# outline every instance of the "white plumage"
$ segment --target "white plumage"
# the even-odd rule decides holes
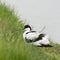
[[[32,44],[36,46],[49,45],[50,41],[49,43],[49,39],[48,35],[44,34],[41,34],[35,31],[32,31],[31,27],[29,25],[25,25],[24,30],[25,28],[25,32],[23,33],[23,37],[26,42]]]

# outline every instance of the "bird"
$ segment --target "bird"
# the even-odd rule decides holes
[[[49,45],[50,43],[49,38],[47,34],[45,34],[35,31],[33,31],[30,25],[25,25],[24,27],[23,38],[25,42],[26,40],[26,42],[35,46],[45,46],[46,47],[51,45]]]

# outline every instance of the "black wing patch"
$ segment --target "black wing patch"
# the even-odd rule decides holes
[[[37,31],[31,31],[32,33]]]
[[[45,35],[46,34],[41,34],[38,36],[39,37],[34,40],[29,40],[25,38],[26,40],[26,42],[30,43],[35,42],[41,40],[42,40],[42,39]],[[28,31],[27,35],[29,33]]]
[[[31,32],[27,32],[26,34],[31,33],[37,32],[35,31],[29,31]]]
[[[45,34],[40,34],[38,38],[37,39],[37,40],[41,40],[43,36],[44,38]]]

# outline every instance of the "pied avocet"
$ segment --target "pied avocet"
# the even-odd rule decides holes
[[[50,42],[49,41],[48,35],[44,34],[34,31],[32,31],[31,27],[29,25],[25,25],[24,27],[25,31],[23,34],[23,37],[26,42],[32,44],[36,46],[48,46]]]

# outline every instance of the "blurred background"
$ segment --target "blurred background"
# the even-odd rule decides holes
[[[3,3],[4,3],[11,8],[14,9],[15,12],[20,19],[21,16],[21,20],[26,24],[30,24],[33,28],[33,29],[37,31],[41,31],[41,30],[45,25],[45,28],[43,32],[47,33],[51,38],[54,42],[56,42],[60,44],[60,0],[1,0],[2,2]]]

